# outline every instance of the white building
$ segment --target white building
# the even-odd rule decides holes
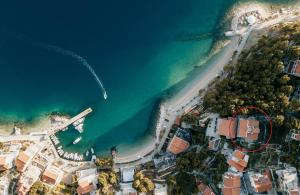
[[[31,162],[34,157],[43,147],[43,145],[39,144],[33,144],[35,145],[30,145],[24,152],[20,152],[16,160],[16,166],[18,171],[20,172],[24,172]]]
[[[20,151],[21,145],[19,144],[12,144],[14,145],[9,145],[8,152],[3,152],[5,153],[0,154],[0,171],[4,171],[10,169],[14,166],[15,162],[15,160],[18,154],[19,154],[19,149]]]
[[[38,167],[34,166],[29,166],[28,168],[21,176],[18,183],[18,189],[17,187],[18,193],[20,195],[26,195],[27,193],[30,189],[33,184],[38,180],[41,173],[41,171]]]
[[[9,181],[7,177],[1,177],[0,180],[0,194],[3,195],[8,195]]]
[[[126,168],[122,168],[120,169],[121,173],[121,180],[124,184],[125,183],[133,182],[134,178],[135,167],[124,167]]]
[[[292,191],[299,191],[298,182],[297,171],[295,167],[287,167],[287,168],[280,170],[276,170],[276,174],[278,175],[278,179],[279,189],[288,193],[288,194]]]

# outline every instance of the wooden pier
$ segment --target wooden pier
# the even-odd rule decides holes
[[[49,136],[50,135],[54,134],[61,130],[66,128],[70,125],[92,112],[92,110],[93,109],[89,108],[87,109],[70,119],[68,121],[63,124],[56,127],[51,128],[48,132]]]

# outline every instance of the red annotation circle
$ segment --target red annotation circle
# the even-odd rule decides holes
[[[236,119],[238,114],[243,110],[248,109],[252,109],[257,111],[263,114],[267,120],[268,120],[270,129],[268,138],[267,138],[266,142],[259,147],[259,148],[251,150],[243,147],[237,144],[236,141],[231,138],[231,141],[239,150],[247,152],[257,152],[262,150],[268,146],[271,138],[272,136],[272,121],[270,116],[265,112],[261,109],[257,107],[253,106],[247,106],[240,108],[234,112],[229,124],[229,129],[231,128],[232,122]]]

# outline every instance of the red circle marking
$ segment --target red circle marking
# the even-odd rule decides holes
[[[230,121],[229,126],[229,130],[231,126],[234,119],[236,119],[238,114],[239,113],[243,110],[248,109],[253,109],[258,111],[264,115],[268,121],[269,123],[270,128],[270,132],[267,140],[266,143],[262,144],[261,145],[259,148],[251,150],[245,148],[240,146],[231,138],[231,141],[239,150],[247,152],[257,152],[262,150],[268,146],[271,138],[272,136],[272,121],[270,116],[265,112],[261,109],[257,107],[253,106],[247,106],[240,108],[234,112],[231,120]]]

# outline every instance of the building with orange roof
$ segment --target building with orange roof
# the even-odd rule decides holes
[[[64,172],[58,168],[54,166],[50,165],[51,166],[48,166],[42,175],[41,180],[46,183],[50,185],[55,185],[59,184],[62,179]]]
[[[18,171],[23,173],[28,166],[32,160],[35,155],[41,150],[41,146],[40,146],[37,144],[36,144],[28,147],[24,152],[20,152],[16,160],[16,164],[15,162]]]
[[[290,61],[290,62],[287,67],[285,71],[288,73],[298,77],[300,77],[300,60],[293,60],[295,61]]]
[[[251,186],[252,191],[255,193],[261,193],[270,191],[272,188],[272,183],[271,179],[268,175],[267,173],[262,174],[260,173],[255,173],[251,171],[252,172],[248,172],[248,175]]]
[[[253,118],[243,119],[245,118],[239,118],[238,122],[237,133],[237,137],[243,138],[247,141],[251,141],[249,142],[256,141],[258,138],[258,136],[260,132],[259,125],[259,121]]]
[[[229,165],[230,165],[232,170],[236,172],[238,171],[243,172],[244,170],[247,166],[249,158],[249,156],[238,150],[235,150],[231,156],[231,158],[227,161]]]
[[[223,175],[223,186],[222,191],[224,195],[240,195],[241,187],[241,174],[237,173],[228,172]]]
[[[200,195],[215,195],[215,194],[211,188],[202,182],[197,182],[197,187],[199,191]]]
[[[97,178],[97,169],[95,168],[90,168],[92,169],[88,169],[77,171],[76,170],[76,175],[78,182],[78,187],[76,190],[78,194],[85,194],[90,193],[96,190],[97,188],[98,181]]]
[[[189,148],[190,144],[189,142],[191,138],[189,132],[186,131],[180,128],[178,128],[175,135],[174,136],[171,141],[167,148],[168,152],[169,152],[176,155],[185,151]]]
[[[7,153],[9,154],[1,154],[0,157],[0,171],[3,171],[11,169],[14,165],[15,154],[14,156],[12,153]]]
[[[229,118],[227,119],[219,118],[217,124],[218,133],[219,135],[224,136],[228,139],[231,139],[236,137],[236,136],[237,118]]]

